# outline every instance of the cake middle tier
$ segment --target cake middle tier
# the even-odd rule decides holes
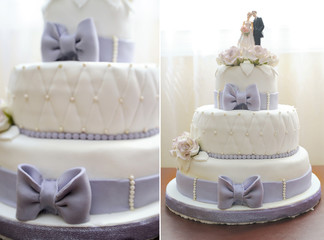
[[[81,63],[83,62],[64,62],[37,63],[18,66],[14,68],[9,85],[8,104],[15,123],[21,128],[38,132],[55,132],[101,134],[126,134],[144,132],[158,127],[159,120],[158,116],[159,110],[159,92],[158,73],[155,65],[95,62]]]
[[[279,105],[277,110],[248,111],[244,110],[225,111],[216,108],[212,105],[206,105],[197,109],[194,114],[191,126],[191,137],[198,140],[201,150],[208,152],[209,154],[218,158],[243,158],[245,154],[248,157],[262,158],[283,157],[288,156],[296,152],[299,144],[299,119],[295,108],[288,105]]]

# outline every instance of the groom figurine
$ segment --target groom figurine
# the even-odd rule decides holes
[[[252,14],[254,18],[253,27],[253,34],[255,45],[261,45],[261,38],[263,38],[263,34],[262,32],[264,28],[264,25],[262,19],[263,18],[257,17],[257,11],[252,11]]]

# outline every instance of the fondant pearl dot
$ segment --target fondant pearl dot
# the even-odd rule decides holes
[[[84,126],[81,130],[81,132],[86,132],[86,128]]]
[[[59,139],[64,139],[65,135],[64,133],[59,133],[58,136]]]
[[[37,66],[37,69],[40,70],[40,66]]]
[[[114,140],[115,139],[114,135],[108,135],[108,140]]]
[[[109,69],[111,66],[111,64],[106,65],[108,66]]]
[[[224,116],[226,116],[226,113],[224,113]]]
[[[135,186],[130,186],[130,190],[134,191],[135,190]]]
[[[98,102],[98,96],[94,96],[93,99],[94,102]]]
[[[274,132],[274,136],[277,136],[277,132]]]
[[[140,96],[140,101],[143,101],[144,100],[144,96]]]
[[[59,131],[62,132],[64,131],[64,129],[61,125],[61,127],[59,127]]]
[[[233,135],[233,132],[231,131],[228,133],[231,135]]]
[[[242,153],[239,151],[238,154],[239,155]]]
[[[86,67],[86,64],[84,62],[82,66],[85,67]]]
[[[124,100],[123,98],[119,98],[119,103],[123,104]]]
[[[27,101],[29,97],[28,94],[24,94],[24,97],[26,101]]]
[[[79,140],[79,134],[77,133],[73,133],[73,137],[72,135],[73,139],[77,140],[78,138]]]
[[[49,95],[45,95],[45,99],[47,102],[50,98],[50,96]]]
[[[104,133],[107,134],[109,133],[108,129],[104,129]]]
[[[62,68],[63,67],[61,63],[60,65],[59,63],[58,68]]]
[[[70,133],[66,133],[65,136],[66,139],[72,139],[72,134]]]
[[[37,126],[35,129],[36,132],[40,130],[39,129]]]
[[[239,114],[238,112],[238,116],[241,116],[240,112]]]
[[[70,102],[75,102],[75,99],[72,95],[70,98]]]
[[[215,135],[217,135],[217,131],[215,129],[214,134]]]
[[[130,192],[131,195],[134,195],[135,193],[134,189],[133,191],[132,189]]]
[[[143,131],[145,133],[149,130],[146,128],[144,128]]]
[[[262,131],[258,134],[261,136],[263,136],[263,132]]]
[[[247,131],[245,135],[248,136],[249,136],[249,133]]]
[[[129,134],[129,130],[127,128],[125,131],[125,134]]]
[[[134,180],[130,180],[130,184],[133,185],[135,185],[135,181]],[[133,178],[135,177],[131,178],[129,179],[135,179]]]
[[[129,200],[130,205],[134,203],[134,201],[131,197]]]

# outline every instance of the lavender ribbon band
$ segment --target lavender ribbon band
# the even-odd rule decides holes
[[[180,193],[197,201],[214,204],[221,204],[220,209],[225,209],[230,207],[234,204],[246,205],[250,207],[259,207],[264,203],[276,202],[293,197],[306,191],[311,185],[312,170],[310,168],[305,175],[298,178],[286,181],[274,182],[262,182],[256,179],[259,176],[253,176],[253,179],[247,179],[243,185],[238,183],[242,188],[239,193],[233,189],[235,184],[226,177],[227,184],[226,189],[221,190],[218,188],[224,188],[224,182],[223,184],[224,177],[220,177],[218,182],[204,180],[202,179],[196,179],[187,176],[178,171],[176,176],[177,188]],[[249,193],[251,195],[247,198],[252,198],[251,203],[252,204],[242,201],[242,195]],[[250,187],[254,188],[252,192],[248,190]],[[246,181],[250,182],[247,185]],[[220,187],[220,181],[222,182]],[[258,204],[259,201],[262,204]],[[236,190],[237,186],[235,186]]]
[[[75,33],[72,34],[68,32],[65,26],[57,23],[47,22],[42,37],[41,47],[42,53],[42,58],[44,62],[68,60],[85,61],[94,61],[117,62],[132,62],[134,55],[134,42],[116,38],[115,39],[99,36],[97,34],[96,28],[93,19],[89,18],[80,22]]]
[[[243,109],[239,107],[245,106],[247,110],[257,111],[260,110],[273,110],[278,109],[278,93],[261,93],[257,90],[256,86],[252,85],[248,86],[247,91],[245,92],[239,92],[237,86],[230,84],[226,84],[224,90],[225,91],[220,91],[214,90],[214,104],[215,108],[226,110],[226,111],[230,110]]]
[[[114,179],[88,180],[86,176],[84,168],[76,168],[68,170],[58,180],[48,179],[44,179],[37,169],[30,165],[19,165],[18,174],[0,167],[0,201],[12,207],[17,207],[17,218],[24,221],[33,219],[37,216],[39,212],[45,210],[52,213],[58,214],[68,223],[74,224],[87,221],[90,214],[102,214],[126,211],[130,210],[130,205],[129,201],[130,193],[130,179]],[[134,179],[135,187],[134,208],[138,208],[159,200],[159,174]]]

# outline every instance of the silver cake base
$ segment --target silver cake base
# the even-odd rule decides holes
[[[218,224],[237,225],[269,222],[287,218],[293,218],[305,212],[312,210],[319,203],[321,196],[321,187],[319,179],[313,173],[312,178],[312,186],[305,192],[292,198],[273,203],[265,203],[262,207],[254,209],[242,206],[233,206],[232,208],[225,210],[221,210],[216,207],[218,205],[199,202],[184,196],[178,192],[176,185],[176,181],[174,178],[168,185],[166,191],[166,204],[170,211],[184,218],[210,224]]]

